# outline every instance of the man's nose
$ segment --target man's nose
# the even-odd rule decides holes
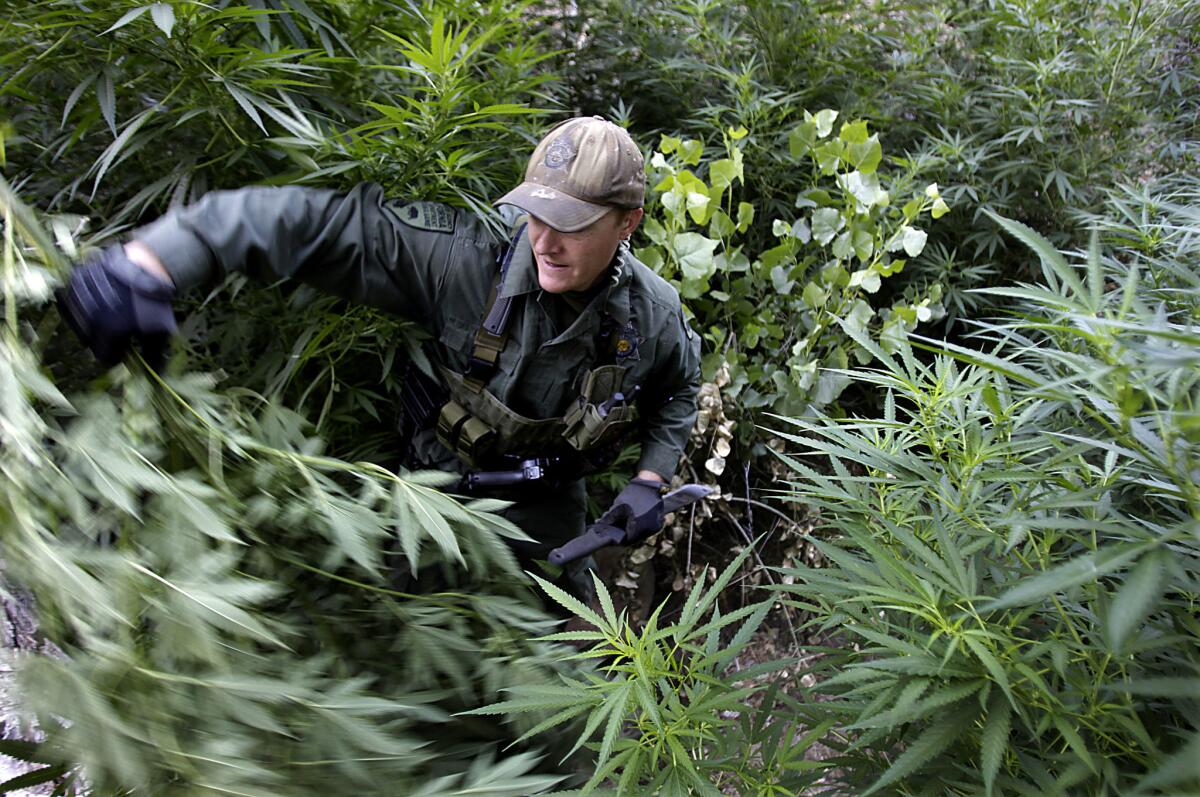
[[[532,243],[535,249],[540,253],[545,253],[555,251],[560,247],[561,239],[559,232],[546,224],[541,224],[533,233]]]

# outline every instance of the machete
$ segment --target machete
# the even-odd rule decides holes
[[[609,524],[597,522],[588,527],[585,533],[571,540],[550,552],[548,560],[553,565],[560,566],[584,557],[602,547],[622,544],[635,541],[626,539],[626,530]],[[664,515],[701,500],[712,492],[712,488],[693,483],[684,485],[670,492],[663,497]]]

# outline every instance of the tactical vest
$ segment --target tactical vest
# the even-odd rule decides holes
[[[501,296],[505,278],[525,225],[521,225],[513,236],[501,260],[480,325],[475,334],[472,353],[463,375],[443,366],[439,368],[450,398],[439,410],[436,425],[438,439],[470,468],[480,468],[503,454],[524,457],[568,457],[615,446],[634,423],[633,400],[640,385],[623,392],[626,368],[615,364],[597,364],[583,378],[580,393],[561,418],[532,419],[511,410],[485,388],[495,371],[508,340],[508,328],[514,296]],[[616,343],[609,324],[601,323],[603,340],[597,350],[602,359]]]

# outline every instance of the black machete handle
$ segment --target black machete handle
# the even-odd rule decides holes
[[[552,565],[561,566],[584,557],[605,546],[619,544],[625,540],[626,530],[604,523],[596,523],[589,527],[584,534],[574,538],[550,552],[548,560]]]

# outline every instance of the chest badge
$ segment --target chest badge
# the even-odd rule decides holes
[[[639,345],[644,339],[637,334],[637,329],[631,322],[615,330],[613,348],[617,361],[631,360],[640,360]]]

